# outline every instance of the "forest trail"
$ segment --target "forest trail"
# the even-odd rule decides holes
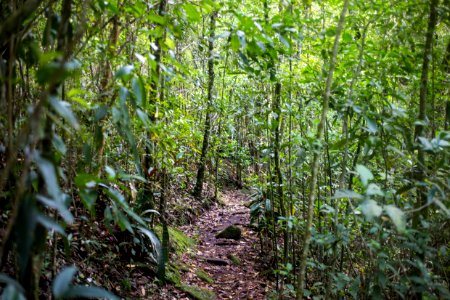
[[[259,253],[259,241],[256,232],[249,227],[250,221],[250,214],[249,209],[243,205],[248,201],[248,197],[240,191],[230,190],[222,192],[223,207],[217,206],[205,212],[194,224],[179,228],[191,237],[198,241],[196,248],[183,254],[180,261],[189,266],[189,271],[182,275],[182,282],[204,288],[214,292],[218,299],[265,299],[269,286],[268,281],[260,274]],[[223,239],[216,238],[216,234],[230,225],[237,225],[242,231],[240,240]],[[205,271],[210,280],[200,278],[198,274]]]

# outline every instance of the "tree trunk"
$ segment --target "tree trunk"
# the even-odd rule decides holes
[[[425,47],[423,57],[423,62],[420,83],[419,106],[418,120],[424,122],[426,121],[426,114],[428,79],[429,66],[432,53],[433,36],[437,20],[437,8],[439,0],[431,0],[430,5],[430,12],[427,32],[426,35]],[[424,182],[426,171],[425,152],[421,146],[419,145],[417,155],[417,169],[416,180],[419,182]],[[416,209],[423,206],[427,203],[427,197],[425,187],[420,186],[417,191]],[[414,214],[413,221],[413,227],[417,229],[420,221],[420,217],[426,218],[426,208],[423,208]],[[415,140],[424,135],[424,126],[419,123],[415,128]]]
[[[205,172],[206,158],[209,146],[209,142],[211,127],[211,119],[213,100],[214,76],[214,52],[213,54],[214,47],[215,21],[217,14],[215,10],[210,17],[210,30],[209,34],[208,55],[208,76],[207,99],[207,106],[205,119],[203,141],[201,154],[198,166],[197,177],[196,184],[194,189],[193,194],[196,198],[200,198],[202,193]]]
[[[300,262],[300,270],[296,295],[296,299],[302,299],[305,281],[306,265],[309,252],[309,248],[311,240],[311,229],[314,210],[315,190],[319,166],[319,152],[318,150],[314,152],[312,166],[312,172],[309,191],[308,204],[307,218],[305,227],[305,231],[303,239],[303,250]],[[349,0],[345,0],[337,28],[328,74],[325,91],[323,95],[323,107],[320,122],[317,128],[316,137],[316,141],[321,141],[326,120],[326,116],[328,111],[331,88],[337,55],[340,36],[343,29]]]

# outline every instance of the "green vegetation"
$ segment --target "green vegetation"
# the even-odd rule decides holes
[[[189,237],[180,230],[176,228],[172,227],[168,227],[169,237],[171,249],[172,249],[174,253],[180,255],[191,249],[195,246],[195,240]],[[160,237],[162,233],[162,230],[161,226],[156,226],[155,231]]]
[[[213,292],[206,289],[195,286],[192,286],[183,284],[182,286],[181,284],[181,290],[182,290],[192,297],[197,300],[215,300],[216,296]]]
[[[234,265],[241,265],[241,260],[236,256],[232,254],[230,254],[226,257],[228,257]]]
[[[211,283],[210,284],[214,283],[214,280],[210,277],[208,273],[202,269],[197,269],[195,273],[200,279],[207,283]]]
[[[252,223],[260,238],[260,256],[273,283],[273,296],[282,298],[367,299],[449,299],[450,269],[450,19],[449,0],[382,1],[378,0],[191,0],[86,0],[0,0],[0,152],[0,299],[78,298],[83,297],[115,299],[108,289],[126,299],[135,290],[131,271],[125,280],[119,271],[127,266],[145,266],[148,276],[173,283],[196,299],[214,299],[213,293],[183,284],[176,260],[196,243],[175,226],[192,222],[218,199],[222,188],[244,188],[249,191]],[[96,287],[94,277],[105,286]]]

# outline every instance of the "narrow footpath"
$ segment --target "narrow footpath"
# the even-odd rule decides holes
[[[259,245],[259,240],[255,231],[250,228],[250,214],[249,209],[243,205],[250,200],[240,191],[231,190],[222,192],[223,206],[217,206],[204,213],[194,224],[179,228],[191,238],[195,238],[198,242],[194,249],[183,254],[180,260],[189,267],[189,271],[182,274],[182,282],[186,284],[200,287],[215,292],[215,299],[266,299],[266,295],[270,290],[269,281],[261,275]],[[216,238],[217,234],[230,225],[235,225],[241,229],[241,239]],[[186,296],[178,299],[192,299]]]

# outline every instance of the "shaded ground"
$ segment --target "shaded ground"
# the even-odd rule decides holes
[[[260,274],[262,270],[259,261],[258,247],[259,243],[256,233],[249,227],[249,209],[243,205],[249,199],[240,191],[230,190],[222,194],[223,207],[217,206],[206,212],[192,225],[179,227],[189,236],[198,240],[197,246],[183,254],[179,261],[188,267],[182,275],[182,282],[186,284],[201,287],[214,292],[218,299],[265,299],[270,289],[268,281]],[[229,225],[238,225],[242,230],[242,237],[238,241],[227,239],[216,239],[214,235]],[[190,296],[167,285],[161,299],[191,299]]]

